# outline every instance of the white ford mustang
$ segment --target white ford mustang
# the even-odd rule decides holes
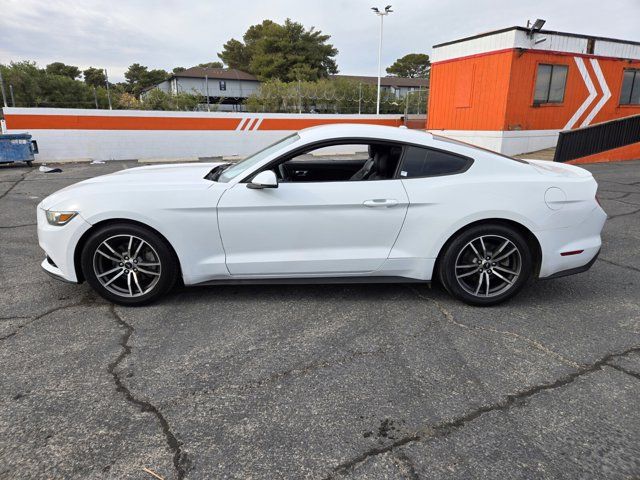
[[[428,282],[436,277],[453,296],[473,305],[492,305],[512,297],[531,277],[548,278],[586,271],[595,261],[601,245],[600,234],[607,216],[596,200],[597,185],[590,172],[574,166],[540,161],[517,160],[423,132],[397,128],[362,125],[334,125],[307,129],[285,138],[238,163],[205,163],[140,167],[86,180],[61,190],[44,199],[37,208],[39,243],[47,255],[41,266],[52,275],[71,282],[87,281],[104,298],[123,305],[136,305],[155,301],[180,281],[187,285],[223,283],[308,282]]]

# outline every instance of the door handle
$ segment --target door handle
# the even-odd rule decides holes
[[[392,207],[398,205],[398,200],[394,199],[370,199],[372,200],[367,200],[362,203],[366,207],[382,207],[387,208]]]

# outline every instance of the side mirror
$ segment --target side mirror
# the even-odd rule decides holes
[[[259,173],[253,178],[251,182],[247,184],[247,188],[255,189],[272,188],[278,188],[278,181],[275,172],[270,170],[266,170]]]

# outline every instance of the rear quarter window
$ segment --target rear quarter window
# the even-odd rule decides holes
[[[408,146],[404,153],[400,170],[400,178],[415,178],[459,174],[466,171],[472,163],[471,159],[447,152],[412,146]]]

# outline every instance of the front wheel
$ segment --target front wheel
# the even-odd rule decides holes
[[[532,255],[525,239],[517,230],[501,224],[486,224],[472,227],[455,237],[447,247],[439,265],[439,276],[442,283],[450,294],[466,303],[478,306],[488,306],[500,303],[514,296],[524,285],[530,277],[532,269]]]
[[[105,299],[118,304],[131,306],[151,303],[166,293],[173,287],[179,273],[178,264],[170,248],[158,234],[141,226],[123,223],[107,225],[93,233],[86,242],[81,255],[81,266],[87,282]]]

